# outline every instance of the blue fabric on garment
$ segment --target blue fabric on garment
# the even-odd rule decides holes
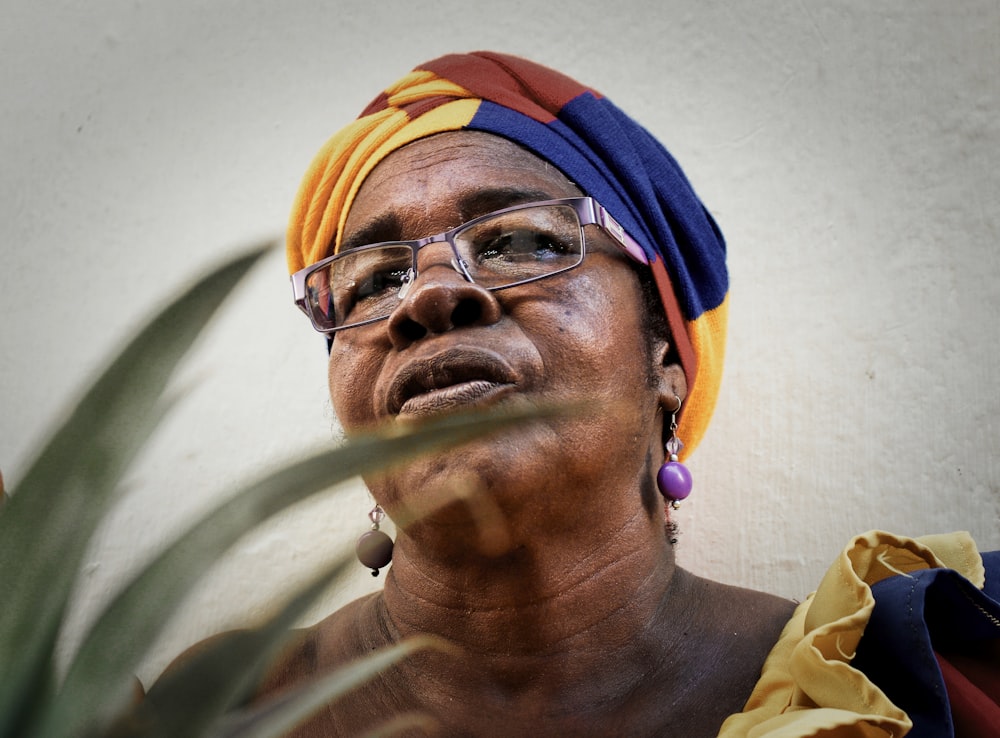
[[[884,579],[871,587],[876,603],[852,664],[866,674],[892,701],[909,715],[915,725],[906,738],[946,738],[954,735],[951,711],[943,678],[934,652],[968,651],[984,640],[1000,639],[1000,551],[982,554],[987,579],[981,591],[952,569],[930,569]]]

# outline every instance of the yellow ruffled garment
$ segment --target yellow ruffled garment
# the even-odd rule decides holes
[[[913,727],[909,718],[864,674],[850,664],[875,604],[870,585],[890,576],[939,567],[954,569],[980,589],[985,585],[985,570],[975,544],[968,533],[962,532],[911,539],[875,530],[855,537],[829,569],[816,592],[809,596],[796,610],[764,664],[762,674],[742,713],[730,716],[720,729],[719,738],[901,738]]]

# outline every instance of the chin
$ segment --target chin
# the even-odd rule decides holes
[[[532,478],[531,469],[538,468],[517,457],[524,444],[514,442],[509,433],[502,437],[471,442],[446,453],[417,459],[394,469],[391,473],[365,480],[373,495],[397,524],[408,529],[416,521],[415,530],[436,530],[513,524],[537,501],[538,480]]]

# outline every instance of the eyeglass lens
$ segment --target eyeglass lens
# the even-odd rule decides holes
[[[488,289],[498,289],[553,274],[577,266],[583,259],[583,233],[574,207],[563,204],[521,207],[508,212],[484,216],[465,225],[453,234],[453,242],[462,266],[474,282]],[[414,249],[409,245],[389,243],[347,251],[306,278],[307,302],[318,322],[328,328],[345,327],[387,317],[399,303],[401,288],[414,278]]]

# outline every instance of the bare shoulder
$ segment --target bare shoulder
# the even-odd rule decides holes
[[[765,629],[776,627],[780,630],[789,619],[797,605],[796,602],[768,593],[716,582],[711,582],[718,598],[733,605],[731,615],[747,622],[748,625],[756,624]]]
[[[716,674],[728,674],[734,681],[731,687],[747,695],[759,677],[761,668],[795,610],[797,603],[775,595],[713,581],[688,574],[691,579],[690,585],[697,594],[691,601],[699,603],[697,618],[713,646],[715,661],[727,667]]]
[[[700,590],[698,600],[711,616],[710,621],[717,630],[730,632],[746,647],[756,646],[770,650],[791,617],[797,604],[790,600],[768,593],[709,580],[689,574],[693,579],[693,587]]]
[[[282,691],[306,679],[326,672],[363,655],[367,652],[384,644],[378,624],[380,620],[376,614],[381,601],[380,593],[374,593],[350,603],[314,625],[296,631],[283,651],[266,673],[257,693],[257,697]]]
[[[774,595],[709,580],[684,572],[682,585],[689,609],[686,620],[688,626],[687,639],[688,673],[695,675],[695,681],[703,680],[699,693],[703,699],[710,696],[714,707],[726,706],[721,717],[739,710],[757,682],[764,662],[794,612],[796,603]],[[696,710],[708,710],[709,705],[697,705]]]

